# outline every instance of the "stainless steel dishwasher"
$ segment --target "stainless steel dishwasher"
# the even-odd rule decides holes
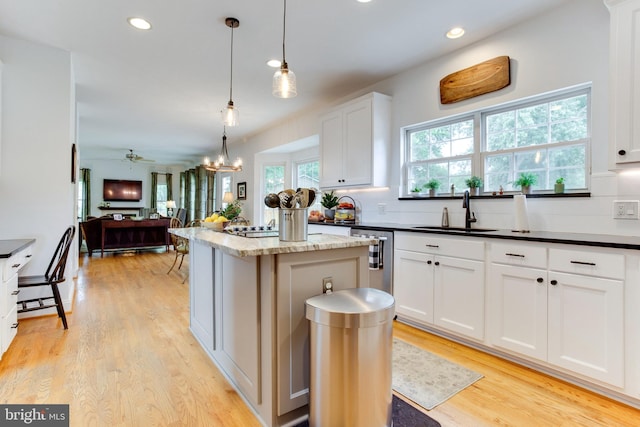
[[[350,231],[351,236],[358,236],[370,238],[377,240],[377,244],[369,246],[369,272],[370,286],[393,295],[393,232],[371,228],[352,226]]]

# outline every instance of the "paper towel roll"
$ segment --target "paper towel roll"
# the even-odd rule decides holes
[[[529,232],[529,226],[527,208],[526,199],[526,195],[514,195],[514,206],[515,210],[514,214],[515,218],[515,224],[514,231],[523,232]]]

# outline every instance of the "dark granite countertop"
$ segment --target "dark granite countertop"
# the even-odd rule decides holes
[[[0,240],[0,258],[8,258],[10,257],[24,248],[34,243],[36,239],[14,239],[10,240]]]
[[[473,226],[470,231],[464,230],[415,228],[425,226],[421,224],[364,223],[350,224],[312,223],[314,224],[340,226],[385,231],[405,231],[422,233],[481,237],[485,238],[537,242],[580,245],[584,246],[607,247],[622,249],[640,250],[640,236],[631,236],[584,233],[572,233],[541,231],[532,231],[527,233],[515,232],[511,230],[499,229],[492,231],[474,231]]]

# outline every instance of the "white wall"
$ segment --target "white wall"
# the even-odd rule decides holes
[[[374,192],[356,191],[349,193],[362,209],[360,221],[371,223],[439,224],[443,207],[448,206],[452,224],[464,224],[462,203],[457,201],[398,201],[401,173],[401,127],[470,111],[584,83],[592,83],[592,169],[590,198],[528,199],[531,229],[538,230],[632,235],[640,235],[640,221],[612,220],[612,201],[619,199],[640,199],[640,172],[613,173],[608,171],[608,109],[609,13],[601,0],[575,0],[565,6],[514,27],[471,46],[409,70],[345,97],[350,99],[370,91],[376,91],[393,96],[392,112],[391,165],[390,185],[388,189]],[[511,56],[511,85],[499,91],[450,105],[440,105],[439,100],[439,81],[445,75],[500,55]],[[246,159],[253,153],[318,133],[319,129],[317,117],[323,110],[319,109],[291,119],[253,137],[246,143],[232,146]],[[513,227],[513,201],[509,200],[473,200],[473,208],[478,219],[477,227]],[[262,203],[263,194],[253,194],[254,203]],[[386,214],[378,214],[379,203],[385,204]]]
[[[75,139],[75,96],[71,55],[67,52],[27,42],[0,36],[0,58],[4,64],[2,79],[2,127],[0,159],[0,198],[2,205],[0,216],[0,239],[36,238],[32,261],[23,269],[23,274],[43,274],[64,230],[76,222],[75,203],[75,186],[71,182],[71,146]],[[65,305],[69,308],[74,287],[72,279],[77,270],[77,244],[73,244],[70,251],[65,283],[60,288]]]

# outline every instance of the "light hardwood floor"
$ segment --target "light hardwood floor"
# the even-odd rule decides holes
[[[133,255],[109,254],[102,258],[82,255],[73,312],[68,314],[69,329],[65,332],[56,316],[22,320],[15,341],[0,362],[0,403],[70,403],[71,426],[260,426],[252,413],[208,358],[188,330],[189,318],[188,282],[182,283],[188,264],[187,259],[179,271],[166,275],[174,254],[146,252]],[[444,426],[640,426],[640,411],[530,370],[401,324],[394,324],[395,336],[483,374],[485,377],[428,413]]]

